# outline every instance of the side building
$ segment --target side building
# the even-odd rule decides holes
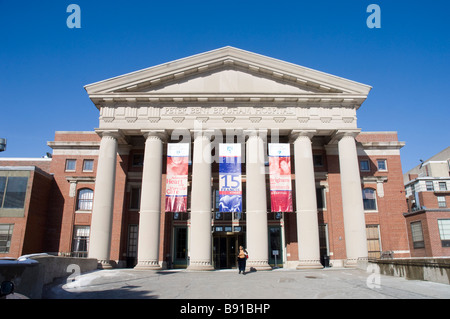
[[[450,147],[447,148],[405,173],[404,178],[406,194],[407,198],[408,210],[404,215],[407,223],[412,257],[437,257],[450,256]]]
[[[16,258],[22,255],[38,252],[48,251],[45,242],[47,223],[47,213],[53,178],[49,173],[50,167],[51,159],[0,158],[0,257],[9,257]]]

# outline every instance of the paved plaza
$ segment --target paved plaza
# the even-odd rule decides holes
[[[270,271],[251,272],[244,275],[239,275],[236,270],[223,270],[207,272],[196,272],[181,270],[150,271],[127,269],[99,270],[81,275],[74,280],[67,278],[62,278],[45,287],[42,299],[450,299],[450,285],[426,281],[409,280],[402,278],[369,273],[359,269],[350,269],[326,268],[315,270],[292,270],[278,269]]]

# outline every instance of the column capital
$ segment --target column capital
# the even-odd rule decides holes
[[[121,130],[116,129],[95,129],[95,131],[100,137],[105,138],[103,137],[108,137],[116,139],[119,143],[123,144],[127,144],[128,143],[126,137]]]
[[[308,138],[310,141],[312,138],[317,132],[316,130],[292,130],[289,136],[290,140],[294,141],[298,139],[299,138]]]
[[[215,131],[212,129],[193,129],[189,130],[194,140],[198,137],[205,138],[207,138],[210,142],[213,135],[214,136]]]
[[[329,143],[327,144],[337,144],[342,138],[346,137],[350,137],[355,138],[360,134],[361,130],[361,129],[344,129],[340,130],[336,130],[333,135],[332,135]]]
[[[151,138],[155,138],[159,139],[163,142],[167,141],[168,135],[167,137],[167,132],[164,130],[141,130],[141,132],[145,139]]]
[[[245,141],[247,141],[251,138],[258,137],[256,138],[260,138],[265,142],[267,141],[267,137],[268,131],[267,129],[245,129],[247,130],[243,130],[244,138],[245,136]]]

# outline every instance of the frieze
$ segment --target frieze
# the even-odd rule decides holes
[[[293,116],[295,115],[295,108],[291,107],[282,108],[276,107],[224,107],[220,106],[214,107],[162,107],[160,112],[161,116],[172,116],[176,115],[199,116],[203,115],[214,116],[225,116],[229,115],[238,116],[261,115],[272,116],[276,115]]]

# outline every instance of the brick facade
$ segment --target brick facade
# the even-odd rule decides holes
[[[91,212],[77,211],[77,199],[80,189],[92,189],[95,197],[95,180],[98,156],[97,152],[100,139],[94,132],[56,132],[54,141],[49,143],[55,149],[51,161],[46,162],[49,171],[53,176],[53,182],[46,187],[33,190],[32,197],[41,198],[43,192],[49,192],[48,210],[45,205],[39,208],[38,213],[27,219],[40,231],[28,232],[22,239],[18,238],[24,231],[25,223],[3,218],[0,223],[15,223],[13,243],[9,255],[17,256],[25,252],[49,251],[67,255],[71,253],[74,226],[89,226],[91,221]],[[377,193],[377,211],[365,213],[366,225],[378,225],[380,234],[380,250],[394,251],[395,257],[409,256],[408,235],[403,214],[407,209],[403,190],[400,155],[360,155],[358,160],[370,160],[370,171],[361,172],[362,186],[377,189],[377,185],[372,178],[383,177],[382,185],[384,192],[383,196]],[[139,186],[141,181],[142,167],[133,165],[133,155],[144,152],[140,146],[125,150],[120,150],[117,156],[115,193],[111,250],[111,260],[115,260],[119,266],[133,265],[133,259],[128,255],[129,235],[130,225],[139,225],[139,211],[130,207],[132,185]],[[327,246],[331,261],[339,265],[339,261],[346,259],[345,236],[343,218],[339,159],[337,155],[329,154],[320,146],[314,148],[314,154],[323,156],[323,163],[315,168],[317,185],[325,185],[325,208],[318,211],[319,224],[327,226]],[[161,216],[159,260],[171,265],[174,246],[174,226],[189,226],[189,220],[173,220],[173,214],[162,211]],[[286,264],[298,260],[296,213],[285,213],[281,221],[269,217],[269,226],[282,226]],[[363,133],[358,137],[359,149],[363,150],[363,143],[398,141],[396,134]],[[381,172],[377,170],[376,160],[380,158],[387,160],[388,170]],[[93,171],[83,172],[84,160],[93,160]],[[165,170],[162,178],[161,207],[164,208],[165,188]],[[66,171],[66,160],[76,160],[75,171]],[[18,247],[22,241],[25,248],[21,252]],[[34,174],[36,181],[43,178],[38,174]],[[42,239],[31,234],[45,234]],[[295,171],[293,171],[293,186],[295,178]],[[7,162],[8,166],[18,163]],[[35,205],[31,198],[29,205]]]

